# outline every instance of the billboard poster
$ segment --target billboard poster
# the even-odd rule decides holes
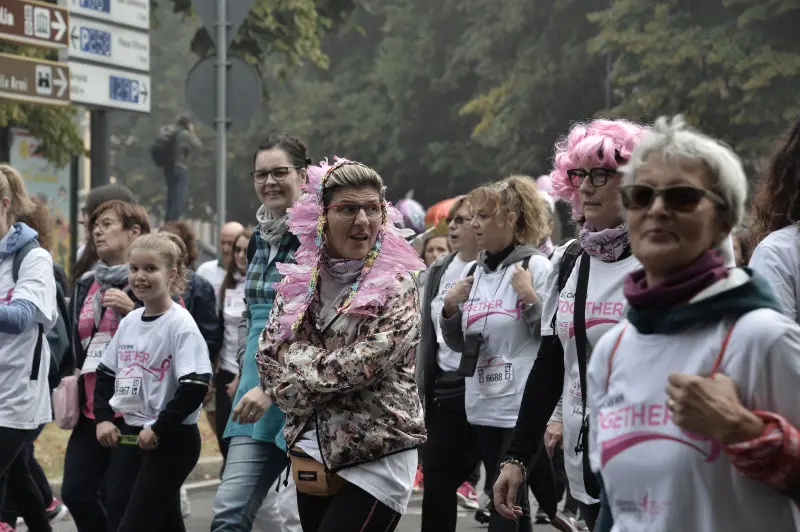
[[[52,226],[52,249],[50,250],[54,263],[62,265],[69,276],[71,244],[70,219],[72,195],[70,188],[70,164],[60,168],[35,153],[39,141],[33,137],[25,129],[11,128],[10,164],[24,177],[26,189],[31,197],[37,197],[47,206]]]

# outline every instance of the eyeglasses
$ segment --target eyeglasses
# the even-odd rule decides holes
[[[636,184],[620,187],[623,206],[629,210],[648,209],[657,197],[661,197],[666,208],[671,211],[680,212],[691,212],[695,210],[703,198],[708,198],[722,208],[726,207],[724,200],[718,195],[708,190],[689,186],[677,186],[661,188],[652,187],[648,185]]]
[[[290,169],[297,169],[302,168],[297,166],[281,166],[269,170],[259,169],[249,173],[256,184],[264,184],[271,174],[272,178],[279,182],[284,181],[290,173]]]
[[[445,221],[447,225],[453,224],[459,226],[457,225],[462,225],[469,222],[471,220],[468,218],[466,218],[462,216],[455,216],[453,217],[447,217]]]
[[[588,176],[591,184],[595,187],[600,187],[605,185],[609,178],[615,177],[619,175],[617,171],[612,169],[600,167],[596,167],[587,171],[587,170],[581,168],[571,169],[567,171],[568,178],[572,187],[577,188],[581,186],[585,178]]]
[[[117,220],[110,218],[104,218],[98,221],[97,221],[91,226],[91,230],[93,231],[99,228],[104,232],[108,231],[108,230],[117,225],[120,224]]]
[[[383,205],[380,203],[373,203],[362,205],[351,203],[341,203],[328,206],[327,209],[334,209],[340,218],[346,220],[351,220],[356,218],[362,209],[368,219],[375,219],[381,217],[383,214]]]

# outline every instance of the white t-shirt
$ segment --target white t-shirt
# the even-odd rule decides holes
[[[220,266],[218,260],[211,260],[202,264],[196,269],[195,273],[209,282],[214,290],[215,296],[219,301],[219,294],[221,286],[226,274],[226,270]]]
[[[601,471],[614,518],[616,532],[707,531],[748,532],[766,530],[799,531],[796,509],[790,498],[767,485],[744,476],[733,467],[719,443],[683,431],[672,423],[665,390],[669,374],[676,372],[702,375],[710,372],[731,323],[699,326],[679,334],[640,334],[627,321],[610,330],[595,347],[588,371],[589,402],[595,415],[591,421],[591,460],[594,471]],[[720,372],[735,380],[742,404],[749,409],[761,409],[778,413],[794,426],[800,426],[800,405],[797,388],[800,377],[800,328],[791,320],[772,310],[762,309],[745,314],[736,324],[720,366]],[[625,325],[625,334],[611,362],[611,380],[606,390],[610,354]],[[736,279],[733,273],[723,284]]]
[[[412,449],[384,457],[374,461],[347,468],[336,473],[348,482],[362,489],[393,510],[402,515],[406,512],[411,496],[418,463],[418,449]],[[316,430],[313,423],[309,423],[308,427],[297,442],[297,446],[319,463],[323,463],[317,440]]]
[[[438,345],[437,360],[439,368],[443,371],[456,371],[460,365],[461,354],[454,351],[447,346],[444,340],[441,330],[441,322],[439,318],[442,313],[444,299],[449,289],[461,279],[466,267],[468,263],[462,260],[456,255],[446,269],[441,279],[437,294],[431,301],[431,314]]]
[[[797,225],[792,225],[769,234],[766,238],[756,246],[748,266],[767,280],[776,296],[785,314],[800,324],[800,310],[797,305],[800,300],[800,284],[797,279],[800,274],[800,242]]]
[[[38,377],[32,381],[33,356],[39,335],[38,326],[34,325],[19,334],[0,333],[0,427],[25,430],[30,430],[52,421],[52,417],[48,376],[50,364],[50,351],[48,342],[43,337]],[[21,265],[17,283],[13,284],[12,268],[14,255],[9,255],[0,262],[0,305],[7,305],[16,300],[27,300],[36,306],[35,321],[43,325],[44,335],[52,329],[57,319],[56,287],[53,272],[52,258],[46,250],[39,248],[28,252]]]
[[[564,351],[565,361],[565,375],[562,396],[563,446],[566,472],[573,497],[587,505],[599,502],[586,493],[583,475],[583,455],[575,453],[582,424],[582,401],[579,368],[573,321],[576,288],[581,260],[591,260],[587,288],[585,319],[588,355],[592,356],[592,349],[607,330],[626,317],[628,305],[623,293],[624,280],[630,272],[642,268],[637,259],[632,256],[614,263],[606,263],[598,259],[584,255],[576,262],[562,292],[558,295],[558,272],[561,260],[569,243],[556,250],[552,258],[553,268],[546,285],[542,321],[542,336],[550,336],[554,333],[551,327],[553,315],[557,311],[556,330]]]
[[[211,371],[207,346],[191,314],[177,303],[173,303],[170,309],[155,320],[143,322],[144,307],[131,312],[121,321],[102,358],[101,363],[116,374],[115,393],[109,405],[117,412],[123,412],[124,422],[131,426],[144,427],[151,426],[174,395],[181,377],[194,373],[210,375]],[[198,422],[200,407],[182,422],[190,426]]]
[[[237,361],[238,341],[239,341],[238,330],[245,308],[244,291],[245,283],[243,279],[234,287],[226,289],[225,294],[225,299],[222,303],[223,307],[222,309],[224,324],[224,333],[223,344],[220,356],[220,369],[226,371],[235,375],[239,373],[239,369]]]
[[[468,421],[474,425],[507,428],[515,426],[526,381],[538,353],[541,337],[533,335],[523,316],[524,304],[510,283],[515,269],[515,264],[499,267],[495,272],[487,273],[479,265],[475,270],[473,284],[469,299],[462,307],[462,329],[465,335],[475,333],[484,335],[474,376],[465,379],[465,406]],[[546,281],[551,270],[550,260],[541,255],[532,255],[528,267],[536,294],[544,293]],[[471,262],[459,277],[465,278],[471,268]]]

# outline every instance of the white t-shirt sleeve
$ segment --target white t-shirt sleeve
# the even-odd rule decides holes
[[[617,324],[602,336],[593,350],[587,369],[587,411],[592,413],[589,422],[590,430],[589,434],[590,462],[592,470],[596,472],[600,472],[600,455],[598,451],[596,428],[599,410],[597,407],[602,401],[606,394],[606,384],[608,377],[608,359],[624,325]]]
[[[141,313],[134,312],[136,317],[130,314],[121,320],[115,334],[113,335],[102,356],[99,363],[101,364],[116,374],[119,369],[119,360],[118,353],[119,339],[124,337],[126,332],[127,326],[131,319],[141,319],[140,317]]]
[[[534,290],[539,298],[542,299],[538,294],[546,293],[548,280],[549,280],[552,268],[552,264],[546,257],[539,255],[535,255],[531,257],[528,267],[531,277]]]
[[[559,399],[559,400],[548,422],[548,424],[556,422],[563,423],[563,394]]]
[[[558,277],[561,261],[567,248],[573,242],[571,241],[556,249],[551,260],[551,268],[545,280],[541,292],[537,290],[537,294],[543,302],[542,317],[542,336],[551,336],[555,334],[551,326],[553,319],[557,312],[559,295],[558,290]]]
[[[797,254],[783,245],[774,245],[783,243],[764,240],[755,248],[748,266],[767,280],[778,300],[784,313],[793,320],[797,320],[797,272],[798,264],[794,257]]]
[[[56,323],[57,315],[56,288],[53,270],[53,264],[51,256],[46,250],[40,248],[32,250],[27,254],[22,262],[11,300],[25,300],[34,304],[37,309],[36,321],[44,326],[45,331],[49,331]]]
[[[188,312],[182,318],[183,323],[178,326],[172,336],[172,350],[175,361],[175,374],[178,379],[193,373],[200,374],[208,374],[212,373],[207,345],[202,335]],[[185,321],[186,317],[190,318],[190,322]]]
[[[756,383],[755,396],[753,400],[755,408],[772,412],[780,415],[795,427],[800,427],[800,404],[797,393],[797,384],[800,380],[800,325],[787,322],[784,331],[768,351]]]

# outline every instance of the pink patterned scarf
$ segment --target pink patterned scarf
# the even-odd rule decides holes
[[[612,228],[597,231],[591,223],[585,222],[581,227],[579,236],[583,250],[588,254],[595,257],[604,262],[616,262],[625,252],[629,245],[629,240],[627,227],[624,223]]]

